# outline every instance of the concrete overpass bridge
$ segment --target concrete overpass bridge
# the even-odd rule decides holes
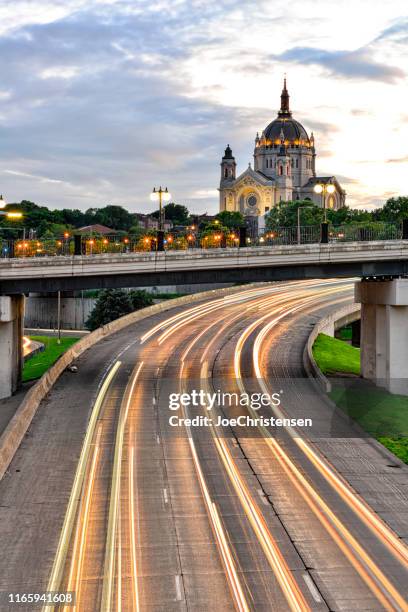
[[[326,244],[288,245],[284,246],[179,250],[159,252],[136,252],[132,253],[42,257],[34,258],[0,259],[0,296],[33,292],[50,292],[89,289],[178,284],[238,282],[258,282],[315,278],[352,277],[371,277],[408,275],[408,240],[389,240],[391,241],[351,242]]]
[[[408,289],[408,279],[389,281],[396,278],[408,276],[408,240],[383,240],[368,242],[341,242],[337,243],[234,248],[196,249],[181,251],[149,252],[0,259],[0,358],[2,365],[0,372],[0,398],[9,395],[18,387],[22,362],[22,342],[24,294],[31,292],[50,292],[105,288],[155,286],[174,284],[263,282],[267,281],[341,277],[345,278],[356,277],[363,279],[356,300],[362,302],[362,338],[363,374],[370,378],[382,378],[386,381],[393,379],[397,373],[400,379],[408,378],[408,365],[401,369],[397,364],[400,360],[408,364]],[[371,340],[376,329],[375,342]],[[386,382],[386,386],[392,390],[392,385]],[[385,287],[379,294],[380,285]],[[383,358],[376,358],[380,352]]]

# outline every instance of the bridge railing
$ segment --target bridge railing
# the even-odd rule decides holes
[[[118,254],[156,251],[158,244],[157,231],[141,235],[134,235],[123,233],[118,234],[81,236],[77,235],[51,236],[41,239],[12,240],[0,238],[0,258],[13,258],[84,255],[88,256],[104,254]],[[279,227],[268,229],[258,236],[254,237],[249,235],[243,241],[239,229],[234,230],[203,232],[183,230],[171,231],[164,234],[164,250],[168,251],[193,249],[238,248],[245,246],[273,247],[287,245],[297,245],[317,244],[322,241],[321,226]],[[328,243],[347,242],[362,242],[384,240],[400,240],[403,236],[402,223],[374,223],[346,224],[339,226],[328,226]]]

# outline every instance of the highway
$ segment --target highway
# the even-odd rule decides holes
[[[5,551],[10,553],[7,565],[0,561],[1,591],[25,557],[27,573],[35,565],[38,589],[76,592],[76,606],[55,607],[59,610],[171,611],[176,610],[207,611],[408,610],[408,551],[404,539],[408,531],[407,469],[396,470],[370,441],[357,435],[346,418],[331,408],[303,371],[302,350],[312,326],[322,315],[352,301],[353,283],[339,280],[312,280],[245,287],[224,298],[210,297],[202,302],[156,315],[128,328],[81,358],[79,366],[82,384],[88,377],[90,390],[72,389],[74,379],[65,373],[32,429],[32,440],[18,452],[13,463],[27,467],[39,461],[38,440],[45,436],[46,412],[73,403],[71,417],[83,434],[74,438],[75,453],[62,443],[66,472],[59,503],[43,507],[50,523],[47,544],[37,542],[36,552],[26,553],[39,519],[30,513],[30,529],[17,521],[14,529],[27,530],[26,543],[10,550],[17,537],[5,537]],[[280,403],[268,401],[260,409],[234,401],[221,404],[208,398],[217,393],[243,395],[279,393]],[[169,397],[195,393],[198,389],[207,394],[199,406],[183,405],[171,411]],[[27,500],[12,479],[0,483],[0,506],[14,494],[16,506]],[[37,476],[42,495],[58,495],[58,472]],[[232,419],[243,416],[255,425],[216,425],[218,418]],[[271,427],[263,423],[270,417],[293,420],[287,427]],[[209,425],[194,426],[193,418],[209,419]],[[303,427],[300,419],[312,419],[313,427]],[[170,416],[181,425],[171,426]]]

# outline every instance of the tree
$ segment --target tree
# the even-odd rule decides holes
[[[266,229],[273,229],[279,227],[296,227],[298,221],[297,214],[298,208],[303,207],[300,215],[300,222],[302,226],[311,225],[318,225],[323,221],[324,215],[323,210],[317,206],[310,200],[300,200],[296,201],[280,202],[267,213],[265,217]]]
[[[380,221],[389,222],[393,222],[400,221],[405,218],[408,218],[408,196],[402,196],[394,198],[389,198],[386,202],[382,208],[375,210],[372,214],[374,219]]]
[[[149,306],[153,304],[153,299],[151,295],[147,292],[143,290],[134,290],[129,293],[129,296],[132,304],[133,310],[138,310],[145,307]]]
[[[98,223],[116,230],[128,231],[134,224],[134,216],[121,206],[113,205],[109,205],[95,210],[94,219],[94,223]]]
[[[221,225],[232,229],[236,229],[245,225],[244,218],[240,212],[236,211],[222,211],[216,215],[216,219],[220,221]]]
[[[171,202],[164,206],[165,219],[173,222],[174,225],[182,225],[184,226],[189,224],[190,213],[186,207],[182,205],[176,204]],[[152,217],[159,218],[159,210],[157,210],[152,213]]]
[[[109,289],[101,291],[94,307],[90,315],[85,324],[87,328],[91,331],[114,320],[131,312],[152,304],[152,299],[150,295],[143,291],[136,291],[128,292],[122,289]]]
[[[327,215],[328,221],[334,225],[341,225],[346,224],[368,222],[372,220],[372,215],[369,211],[356,209],[352,209],[347,206],[344,206],[336,210],[332,209],[327,209]]]

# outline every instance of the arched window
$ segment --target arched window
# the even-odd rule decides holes
[[[283,169],[282,165],[279,165],[279,175],[282,176],[283,174]]]
[[[289,164],[287,164],[286,171],[287,176],[289,176]]]
[[[296,168],[298,168],[298,159],[296,159]]]
[[[224,178],[228,178],[228,170],[226,167],[224,170]]]

